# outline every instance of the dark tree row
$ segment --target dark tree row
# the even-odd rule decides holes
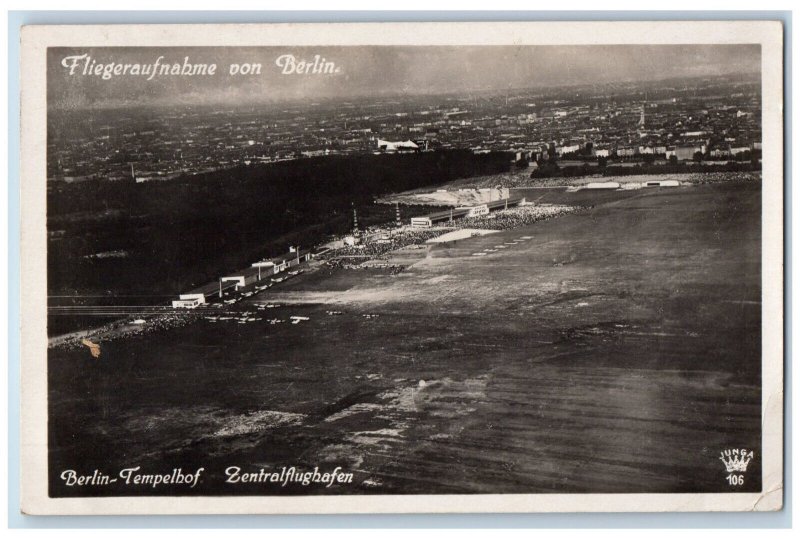
[[[50,293],[172,293],[213,280],[221,273],[234,270],[258,258],[283,253],[291,243],[309,247],[329,235],[344,233],[352,227],[352,209],[357,208],[360,226],[394,221],[394,209],[372,203],[375,198],[389,193],[439,184],[454,179],[509,171],[511,156],[505,152],[476,155],[469,151],[454,150],[406,155],[332,156],[229,169],[166,181],[141,183],[96,181],[69,184],[52,182],[48,190],[48,228],[51,233],[48,280]],[[109,251],[124,251],[128,256],[101,258],[85,256]],[[418,214],[425,208],[409,209]]]

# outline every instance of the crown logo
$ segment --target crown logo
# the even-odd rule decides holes
[[[727,449],[729,450],[722,451],[719,458],[724,463],[727,472],[746,472],[748,466],[753,457],[753,452],[745,449]]]

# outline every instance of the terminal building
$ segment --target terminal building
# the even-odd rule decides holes
[[[221,299],[224,291],[231,289],[237,291],[245,287],[268,279],[273,276],[312,258],[312,251],[307,249],[303,250],[292,248],[289,252],[281,256],[257,262],[248,267],[221,277],[216,281],[194,290],[189,293],[180,295],[178,300],[172,300],[172,308],[192,309],[207,303],[207,298],[217,294]]]
[[[466,217],[469,213],[468,209],[462,208],[456,208],[430,214],[425,216],[415,217],[411,217],[411,226],[417,228],[429,228],[439,223],[449,222]]]
[[[191,293],[187,294],[181,294],[178,300],[172,300],[172,308],[177,308],[192,309],[197,307],[206,303],[205,295],[201,293]]]
[[[435,225],[454,221],[459,219],[483,215],[487,215],[491,212],[521,205],[525,202],[525,197],[510,197],[490,202],[467,207],[459,207],[418,217],[411,218],[411,226],[415,228],[429,228]]]
[[[230,287],[230,284],[226,288],[225,283],[232,283],[235,290],[254,284],[280,273],[303,262],[310,260],[311,256],[311,251],[307,249],[305,250],[293,249],[287,254],[268,260],[264,260],[254,263],[249,267],[237,272],[221,277],[219,281],[219,293],[221,298],[223,290]]]

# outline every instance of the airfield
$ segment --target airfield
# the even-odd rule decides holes
[[[528,226],[400,250],[389,260],[408,267],[396,274],[375,267],[355,270],[319,267],[248,299],[237,308],[253,310],[267,303],[271,324],[200,319],[181,327],[102,341],[102,356],[95,360],[85,348],[55,348],[49,353],[51,474],[51,496],[99,494],[95,491],[63,487],[57,476],[63,469],[114,471],[134,465],[157,472],[205,467],[207,475],[198,487],[132,491],[110,486],[103,494],[331,494],[760,491],[761,455],[757,450],[743,486],[729,487],[719,453],[726,448],[761,448],[761,182],[733,182],[596,193],[546,189],[519,190],[528,200],[542,204],[592,204],[585,210]],[[235,465],[247,472],[291,466],[332,471],[338,465],[355,476],[352,485],[317,486],[224,483],[224,468]]]

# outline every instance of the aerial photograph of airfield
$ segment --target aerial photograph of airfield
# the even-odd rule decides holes
[[[760,89],[757,72],[679,76],[678,72],[624,83],[563,82],[551,87],[420,94],[352,100],[339,96],[261,106],[222,107],[59,106],[59,87],[51,87],[48,123],[48,425],[50,496],[752,492],[761,490],[761,162]],[[137,466],[142,474],[203,473],[197,483],[143,484],[96,480]],[[719,453],[733,447],[755,451],[741,485],[731,485]],[[741,67],[741,51],[722,51],[707,61]],[[312,471],[342,474],[343,481],[317,482],[297,479]],[[57,74],[59,49],[50,49]]]

